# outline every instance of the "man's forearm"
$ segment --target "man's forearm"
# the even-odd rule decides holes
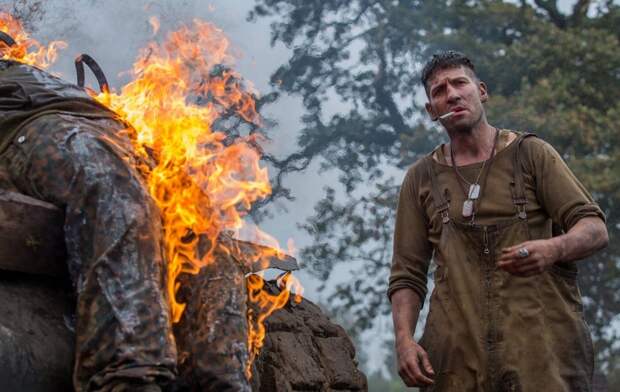
[[[419,316],[421,305],[419,296],[412,289],[404,288],[393,292],[391,299],[395,338],[396,342],[406,338],[412,338],[414,333],[416,324]]]
[[[558,251],[558,256],[557,261],[564,262],[577,260],[585,258],[591,255],[597,251],[607,246],[608,242],[608,235],[606,227],[604,223],[600,218],[594,217],[587,217],[579,220],[566,234],[551,239]]]

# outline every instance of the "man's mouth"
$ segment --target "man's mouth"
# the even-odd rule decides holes
[[[454,115],[455,113],[454,111],[450,111],[438,117],[438,118],[432,121],[443,120],[450,117]]]
[[[462,107],[456,107],[454,108],[448,112],[445,113],[434,120],[435,121],[440,120],[444,120],[464,112],[466,109]]]

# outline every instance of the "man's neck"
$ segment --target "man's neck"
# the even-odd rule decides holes
[[[479,126],[475,127],[468,131],[448,131],[450,139],[450,145],[446,146],[449,149],[445,155],[449,164],[452,164],[450,157],[450,148],[452,148],[456,164],[460,166],[471,164],[483,161],[489,158],[494,145],[496,129],[484,121]]]

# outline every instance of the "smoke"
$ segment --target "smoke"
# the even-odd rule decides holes
[[[165,32],[183,23],[191,23],[192,18],[200,15],[201,8],[208,12],[207,6],[199,6],[200,1],[174,1],[108,0],[104,1],[88,0],[66,1],[62,0],[40,2],[40,16],[29,21],[34,34],[39,41],[62,40],[68,43],[69,47],[60,54],[59,61],[50,69],[68,80],[74,80],[75,74],[73,63],[75,57],[84,52],[94,57],[102,67],[112,86],[117,88],[128,79],[121,73],[129,69],[140,48],[153,38],[152,29],[148,19],[153,15],[159,18],[162,26],[161,31]],[[2,5],[13,5],[15,1],[1,1]],[[24,3],[37,3],[31,0]]]

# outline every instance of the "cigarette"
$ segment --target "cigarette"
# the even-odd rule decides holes
[[[446,113],[438,117],[438,120],[442,120],[450,117],[455,114],[455,111],[451,111],[451,112]]]

